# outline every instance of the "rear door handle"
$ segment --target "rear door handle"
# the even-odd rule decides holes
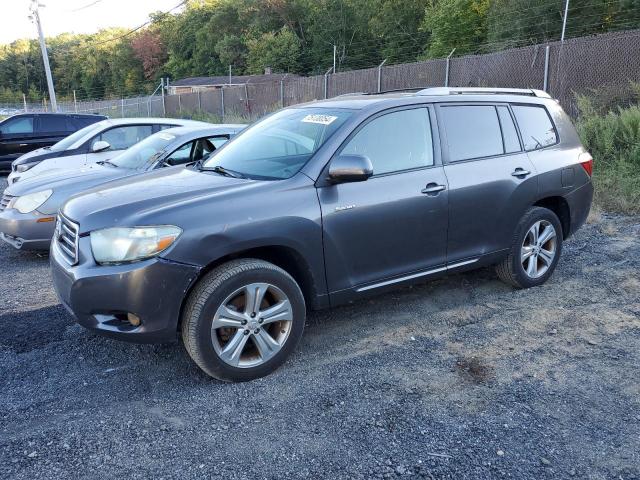
[[[531,174],[531,172],[527,170],[525,170],[521,168],[516,168],[512,173],[511,175],[515,177],[523,178]]]
[[[421,190],[421,193],[431,195],[436,195],[441,191],[445,190],[446,186],[445,185],[441,185],[434,183],[429,183],[425,188]]]

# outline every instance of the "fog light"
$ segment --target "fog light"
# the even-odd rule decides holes
[[[134,314],[130,313],[127,314],[127,319],[132,326],[137,327],[141,324],[141,321],[139,317]]]

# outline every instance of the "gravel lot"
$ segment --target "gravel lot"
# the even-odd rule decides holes
[[[640,218],[600,215],[568,242],[557,271],[547,286],[518,292],[500,283],[490,269],[453,276],[340,309],[312,314],[297,353],[276,374],[247,384],[221,384],[200,373],[179,344],[155,346],[126,344],[96,336],[77,326],[57,302],[50,281],[47,256],[18,252],[0,245],[0,266],[3,280],[0,311],[0,478],[319,478],[518,478],[640,479]]]

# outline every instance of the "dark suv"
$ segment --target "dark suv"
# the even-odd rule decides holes
[[[584,223],[592,203],[592,160],[560,105],[543,92],[531,90],[429,89],[414,93],[344,97],[283,109],[250,127],[208,159],[193,166],[171,168],[108,184],[69,200],[61,209],[51,255],[53,278],[60,299],[83,326],[120,339],[157,342],[172,340],[180,332],[190,356],[206,373],[222,380],[247,380],[270,373],[288,357],[302,335],[307,310],[333,306],[407,284],[487,265],[497,265],[498,277],[518,288],[540,286],[551,276],[560,257],[563,241]]]
[[[51,146],[74,132],[99,121],[106,119],[104,116],[88,114],[25,113],[12,116],[0,122],[0,171],[10,171],[12,161],[24,154],[43,147]]]

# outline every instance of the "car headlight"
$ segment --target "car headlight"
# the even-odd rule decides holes
[[[15,167],[14,171],[18,173],[22,173],[29,170],[37,164],[38,163],[28,163],[26,164],[20,164]]]
[[[50,189],[29,194],[15,198],[8,207],[13,208],[24,214],[29,213],[35,210],[45,203],[54,192]]]
[[[108,228],[91,232],[90,237],[93,256],[98,264],[108,264],[130,262],[146,259],[157,255],[171,246],[182,232],[181,228],[174,226],[156,226],[152,227],[142,227],[128,228],[120,227]]]

